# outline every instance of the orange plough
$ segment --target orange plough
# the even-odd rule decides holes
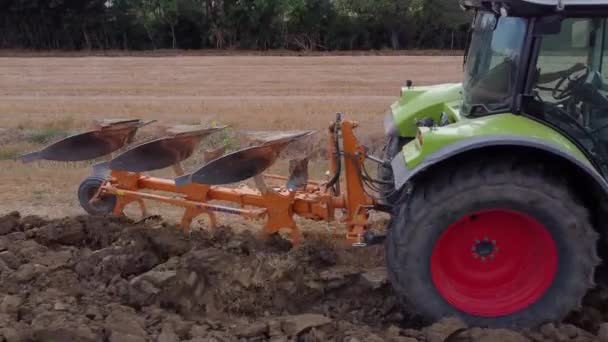
[[[319,181],[308,180],[307,159],[291,160],[289,177],[263,173],[276,161],[283,149],[292,142],[314,132],[301,132],[282,134],[261,144],[210,160],[195,172],[186,175],[181,163],[192,155],[202,139],[223,129],[224,127],[181,126],[170,131],[168,136],[134,146],[108,161],[94,166],[94,175],[84,180],[79,188],[79,200],[85,210],[94,215],[123,215],[127,204],[138,203],[144,217],[148,216],[145,202],[154,201],[184,208],[180,226],[188,231],[193,220],[202,215],[207,218],[210,226],[214,227],[218,225],[217,213],[238,215],[248,219],[266,220],[260,236],[267,237],[285,229],[294,244],[300,243],[302,234],[295,221],[295,216],[317,221],[336,222],[336,212],[341,212],[339,221],[347,227],[346,242],[356,246],[363,246],[369,240],[366,235],[370,210],[383,210],[365,186],[364,162],[368,159],[382,162],[370,156],[354,135],[357,122],[343,120],[339,114],[328,130],[331,180]],[[79,143],[83,134],[72,136],[49,146],[38,152],[31,153],[20,158],[24,163],[40,159],[73,161],[100,157],[113,152],[130,142],[137,129],[148,123],[135,120],[114,120],[86,134],[96,139],[88,139],[93,146]],[[176,179],[152,177],[146,172],[173,167]],[[254,180],[257,189],[226,186],[250,179]],[[287,182],[284,186],[269,186],[267,182]],[[345,188],[342,192],[339,185],[343,176]]]

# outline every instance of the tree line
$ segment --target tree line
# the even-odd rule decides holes
[[[87,50],[85,49],[120,49],[139,50],[177,48],[182,49],[240,49],[343,50],[425,48],[448,49],[463,49],[466,43],[469,21],[469,17],[459,9],[457,0],[0,0],[0,48]]]

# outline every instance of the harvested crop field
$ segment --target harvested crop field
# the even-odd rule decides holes
[[[237,148],[242,131],[257,130],[319,130],[317,146],[324,147],[324,131],[336,112],[342,112],[361,123],[358,135],[369,145],[381,144],[383,114],[398,97],[401,85],[409,78],[419,85],[458,81],[461,77],[462,56],[316,56],[312,57],[242,56],[172,56],[171,57],[0,57],[0,176],[4,180],[0,186],[0,213],[17,209],[26,214],[36,214],[54,217],[81,213],[74,196],[80,180],[90,173],[89,165],[63,165],[43,163],[25,167],[9,160],[18,154],[37,149],[42,145],[71,133],[83,130],[96,118],[138,118],[160,120],[157,124],[143,129],[140,134],[143,139],[159,136],[158,127],[173,124],[218,123],[231,125],[230,144]],[[326,166],[322,162],[315,175],[322,174]]]
[[[372,116],[382,114],[398,96],[400,87],[408,78],[420,85],[460,80],[462,67],[462,56],[365,56],[353,57],[335,56],[315,57],[205,56],[201,57],[150,57],[26,58],[2,58],[0,65],[0,127],[13,127],[30,123],[40,124],[68,118],[75,121],[97,118],[101,116],[142,117],[173,123],[207,120],[218,120],[241,128],[260,129],[324,128],[334,112],[349,113],[366,124],[376,123]]]

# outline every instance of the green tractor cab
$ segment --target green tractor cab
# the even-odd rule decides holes
[[[563,319],[570,311],[579,308],[583,297],[594,284],[594,273],[606,248],[603,242],[608,232],[603,219],[608,213],[608,60],[604,61],[608,46],[608,1],[560,0],[514,0],[510,1],[461,1],[462,7],[474,14],[470,43],[465,56],[464,83],[420,87],[407,85],[385,119],[387,138],[384,158],[391,161],[391,168],[380,167],[379,174],[386,184],[382,190],[384,201],[393,205],[393,217],[387,240],[387,262],[391,281],[402,302],[420,312],[431,321],[454,315],[473,325],[497,327],[530,326]]]

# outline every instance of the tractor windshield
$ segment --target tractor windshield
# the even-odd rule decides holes
[[[478,12],[474,21],[470,47],[467,55],[464,82],[463,113],[472,115],[490,113],[510,108],[515,91],[516,80],[520,63],[520,57],[523,46],[527,28],[527,19],[515,17],[500,17],[490,12]]]

